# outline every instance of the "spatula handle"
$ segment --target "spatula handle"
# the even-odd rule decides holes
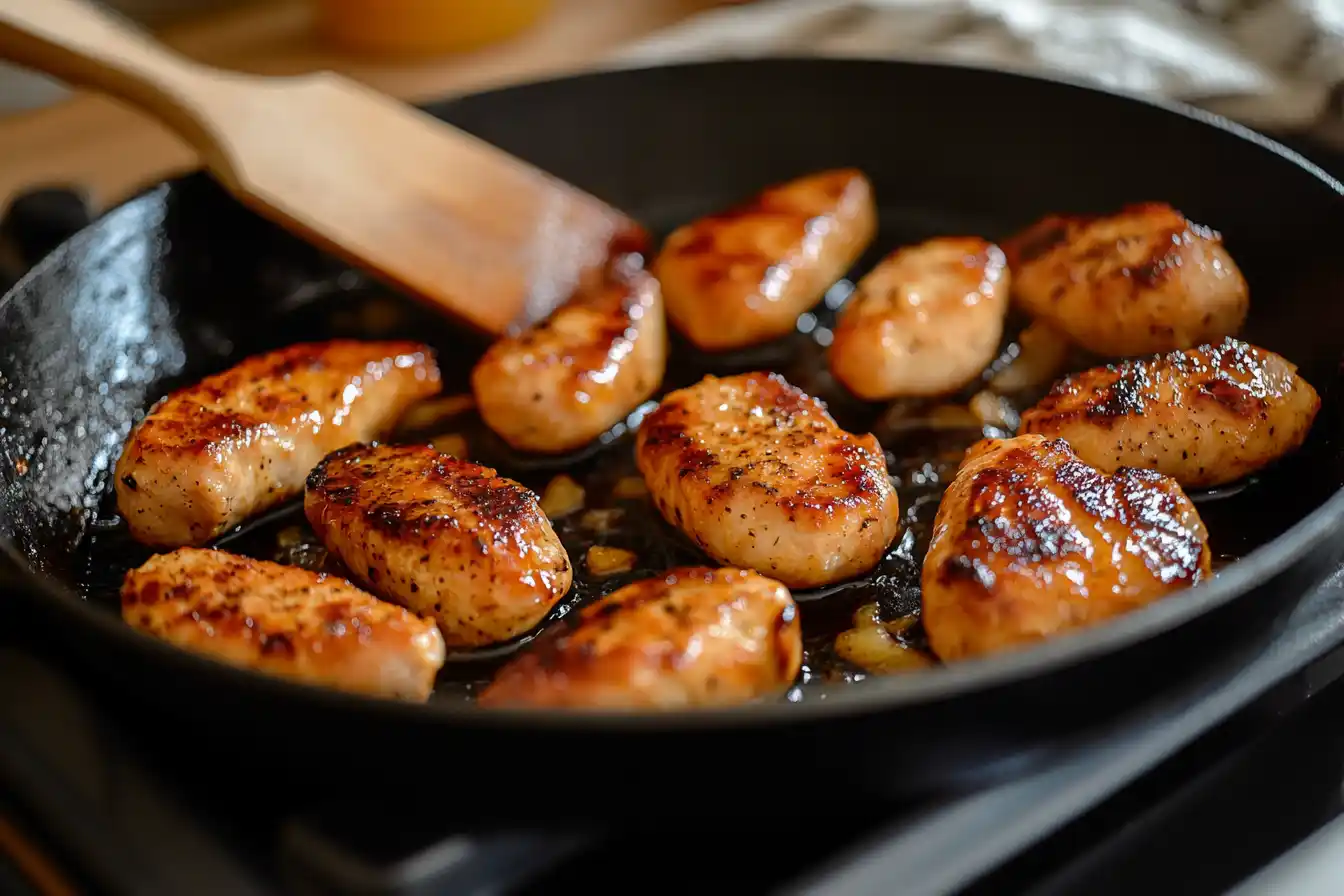
[[[222,83],[222,73],[193,62],[166,49],[140,30],[82,0],[0,0],[0,56],[74,85],[89,87],[114,95],[150,113],[201,149],[209,149],[213,139],[195,111],[198,106],[208,105],[208,93]]]

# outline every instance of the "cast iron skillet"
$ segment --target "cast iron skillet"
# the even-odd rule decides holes
[[[237,206],[201,174],[155,187],[108,214],[59,248],[0,302],[0,534],[23,579],[19,591],[62,638],[80,665],[119,693],[160,705],[177,723],[264,748],[272,770],[298,766],[343,792],[363,793],[380,768],[414,769],[423,787],[443,786],[456,802],[544,811],[557,801],[526,799],[561,769],[586,771],[578,793],[588,806],[645,792],[796,800],[801,790],[906,795],[977,783],[1043,758],[1051,746],[1137,703],[1151,690],[1211,663],[1236,664],[1338,560],[1344,507],[1337,370],[1344,341],[1344,203],[1340,184],[1284,148],[1215,117],[1046,80],[956,67],[850,61],[724,62],[597,74],[478,95],[434,107],[433,112],[621,206],[660,231],[777,181],[831,166],[857,166],[873,179],[881,208],[882,234],[856,274],[899,243],[947,232],[1005,236],[1045,213],[1105,211],[1129,202],[1160,199],[1221,230],[1253,287],[1248,339],[1285,354],[1324,395],[1324,407],[1307,445],[1228,498],[1200,500],[1219,554],[1241,558],[1209,583],[1107,625],[1019,652],[914,674],[849,683],[812,682],[784,701],[725,711],[628,716],[484,712],[453,698],[416,706],[370,700],[280,682],[197,658],[134,633],[119,622],[112,597],[122,569],[144,557],[118,534],[107,478],[131,422],[159,395],[255,351],[338,334],[411,335],[435,343],[450,382],[467,370],[480,345],[399,299],[391,316],[360,317],[376,287]],[[824,309],[794,337],[744,357],[706,360],[677,342],[668,385],[691,381],[704,371],[771,366],[830,398],[843,424],[873,426],[879,411],[848,401],[815,377],[827,315]],[[918,544],[863,585],[806,603],[803,616],[847,615],[860,600],[915,603]],[[633,532],[649,570],[694,557],[663,529]],[[628,440],[564,464],[579,477],[610,476],[629,455]],[[483,435],[479,454],[536,487],[556,471],[498,451]],[[230,546],[262,552],[275,527],[252,526]],[[583,584],[581,598],[620,583]]]

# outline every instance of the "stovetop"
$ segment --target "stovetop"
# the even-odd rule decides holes
[[[256,765],[146,707],[101,695],[98,683],[70,679],[57,655],[12,614],[0,632],[0,893],[256,894],[283,893],[551,893],[566,885],[597,892],[719,890],[840,894],[963,894],[967,896],[1166,893],[1182,894],[1344,892],[1344,605],[1343,569],[1303,601],[1265,651],[1235,668],[1212,669],[1177,683],[1131,714],[1065,748],[1045,769],[985,790],[915,805],[876,804],[859,794],[811,794],[794,816],[755,817],[726,800],[695,822],[625,821],[616,829],[596,820],[556,829],[515,830],[480,825],[444,803],[415,800],[324,803],[275,786]],[[22,201],[0,224],[0,288],[22,260],[38,258],[84,218],[78,199],[56,191]],[[1301,147],[1331,170],[1344,171],[1344,158]],[[377,775],[390,757],[375,757],[351,775]]]

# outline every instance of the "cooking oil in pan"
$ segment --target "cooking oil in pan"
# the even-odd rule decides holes
[[[840,424],[853,432],[874,432],[886,449],[889,471],[898,490],[905,526],[880,565],[862,578],[821,589],[795,592],[804,626],[804,662],[799,681],[786,700],[814,699],[817,684],[859,681],[872,675],[910,674],[934,665],[919,622],[920,567],[940,497],[967,447],[982,437],[1012,435],[1018,413],[1044,393],[1039,382],[1000,397],[978,383],[947,399],[874,406],[850,398],[828,375],[824,358],[835,316],[853,285],[842,280],[818,308],[801,316],[797,333],[776,343],[735,354],[706,356],[675,338],[664,391],[693,383],[703,376],[770,368],[826,402]],[[562,458],[521,457],[486,429],[473,409],[466,380],[475,351],[463,350],[461,336],[408,302],[356,288],[323,295],[323,301],[287,311],[279,335],[293,341],[325,337],[418,338],[437,346],[444,375],[444,397],[415,413],[398,439],[431,442],[448,453],[492,466],[539,493],[573,562],[573,589],[533,633],[495,647],[453,655],[441,674],[435,700],[464,700],[490,678],[496,668],[543,629],[562,622],[570,612],[626,584],[676,566],[710,562],[685,537],[664,522],[647,496],[633,458],[633,433],[647,404],[582,452]],[[345,575],[308,527],[297,500],[218,540],[218,546],[256,557]],[[1211,534],[1217,567],[1280,533],[1287,524],[1255,507],[1255,481],[1195,497]],[[149,550],[134,543],[117,519],[110,492],[82,548],[83,589],[87,597],[114,610],[122,576],[149,557]],[[1014,322],[990,377],[1020,353],[1020,322]],[[235,347],[238,356],[271,346]]]

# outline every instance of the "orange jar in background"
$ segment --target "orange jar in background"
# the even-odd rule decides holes
[[[335,46],[356,52],[386,55],[426,55],[471,50],[509,37],[536,23],[551,5],[550,0],[316,0],[316,26],[321,37]]]

